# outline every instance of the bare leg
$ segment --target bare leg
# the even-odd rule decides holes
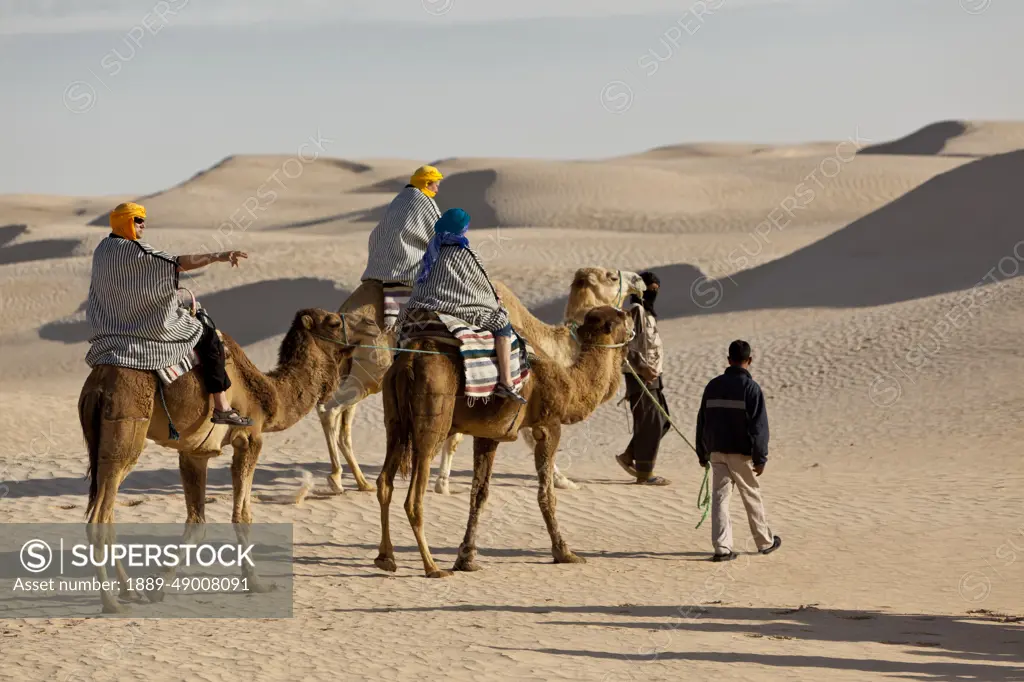
[[[442,446],[442,454],[439,472],[434,487],[435,493],[446,495],[450,495],[449,480],[452,463],[455,452],[464,435],[460,433],[455,433],[445,440]]]
[[[554,457],[560,437],[561,425],[554,424],[533,428],[533,435],[537,443],[535,450],[535,464],[539,481],[538,502],[552,542],[552,552],[556,563],[585,563],[584,559],[571,552],[560,533],[555,515],[557,503],[552,484]]]
[[[499,336],[495,335],[494,340],[498,366],[499,376],[499,381],[508,387],[512,387],[512,382],[509,364],[511,349],[511,336]]]
[[[453,569],[459,571],[478,571],[481,567],[476,562],[476,533],[480,513],[488,497],[490,480],[496,451],[498,445],[498,441],[474,437],[474,474],[470,502],[470,509],[466,532],[459,550],[459,554]]]
[[[228,411],[232,408],[226,396],[226,391],[212,394],[215,409],[222,412]]]

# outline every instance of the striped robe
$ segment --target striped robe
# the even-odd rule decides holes
[[[177,257],[155,249],[143,242],[129,240],[111,235],[100,242],[93,255],[92,274],[87,307],[87,318],[92,334],[89,340],[91,346],[85,358],[90,367],[106,364],[144,370],[158,370],[177,364],[189,356],[203,332],[203,324],[180,305],[177,293],[178,284]]]
[[[435,201],[421,192],[418,188],[407,186],[389,204],[382,219],[369,235],[368,254],[368,264],[361,277],[362,281],[372,279],[387,283],[403,283],[411,286],[418,275],[420,264],[430,241],[434,235],[434,226],[441,214]]]
[[[419,308],[447,314],[462,320],[473,327],[493,332],[501,329],[509,323],[508,313],[501,304],[482,263],[472,249],[454,245],[441,245],[438,257],[425,281],[414,286],[411,297],[404,310]]]

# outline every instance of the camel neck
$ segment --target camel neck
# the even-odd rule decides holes
[[[277,397],[277,408],[263,430],[270,432],[284,430],[296,424],[336,387],[339,373],[337,362],[305,335],[303,340],[287,339],[283,342],[278,366],[266,375],[273,386]],[[286,354],[286,345],[292,344],[292,352]]]
[[[617,391],[621,377],[620,371],[624,354],[624,348],[604,348],[585,345],[574,365],[568,371],[574,386],[567,407],[567,416],[574,422],[587,418],[601,404],[612,398]]]

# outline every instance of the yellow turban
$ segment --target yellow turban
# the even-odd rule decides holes
[[[125,239],[136,240],[138,239],[134,223],[134,217],[146,218],[146,212],[143,206],[138,204],[129,202],[120,204],[110,213],[110,223],[113,233]]]
[[[425,188],[428,183],[442,180],[443,176],[438,169],[432,166],[426,165],[417,169],[410,178],[410,183],[419,189],[428,196],[433,197],[436,193]]]

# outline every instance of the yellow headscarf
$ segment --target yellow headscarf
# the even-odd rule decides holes
[[[111,212],[109,220],[113,232],[120,237],[131,240],[137,240],[138,238],[134,223],[134,217],[146,218],[146,212],[144,207],[138,204],[129,202],[120,204]]]
[[[434,197],[437,193],[426,188],[427,183],[443,180],[443,176],[438,169],[432,166],[426,165],[418,168],[410,178],[410,184],[416,187],[429,197]]]

